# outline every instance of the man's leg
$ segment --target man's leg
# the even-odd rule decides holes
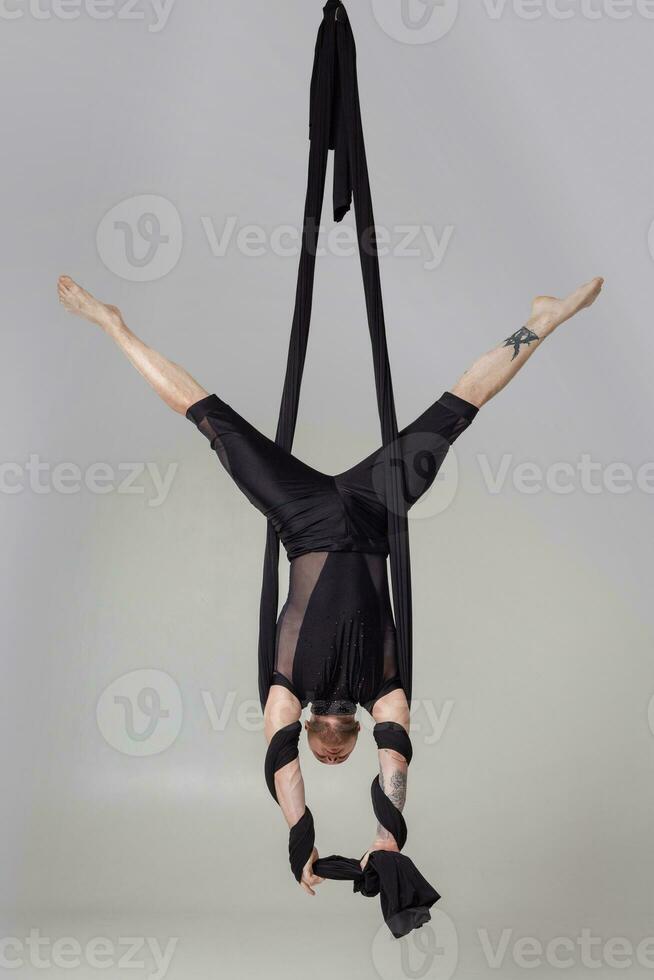
[[[561,324],[592,304],[600,293],[604,282],[603,278],[597,278],[581,287],[565,299],[543,296],[537,297],[533,304],[531,315],[525,326],[512,335],[497,348],[482,356],[463,376],[453,389],[452,393],[479,408],[505,387],[544,340]]]
[[[197,406],[189,416],[209,441],[231,477],[254,506],[271,519],[289,522],[288,532],[299,531],[303,521],[315,525],[315,512],[310,505],[314,497],[319,504],[324,500],[325,489],[333,487],[331,478],[314,470],[265,436],[216,396],[211,396],[184,370],[144,344],[126,326],[118,308],[99,301],[67,277],[61,277],[58,288],[60,299],[66,309],[100,326],[114,341],[167,405],[184,416],[191,406]],[[297,506],[290,506],[296,499]]]
[[[139,372],[168,406],[178,413],[185,415],[189,407],[207,396],[207,392],[184,370],[150,348],[131,332],[124,322],[121,313],[116,307],[102,303],[68,277],[63,275],[58,282],[58,292],[60,301],[67,310],[100,326],[115,342]]]

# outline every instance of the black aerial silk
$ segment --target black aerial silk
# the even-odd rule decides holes
[[[399,439],[387,346],[378,257],[358,93],[355,43],[345,8],[338,0],[328,0],[317,38],[311,88],[309,170],[301,254],[287,369],[275,442],[289,453],[292,448],[309,333],[317,242],[324,192],[328,151],[334,149],[334,219],[341,221],[354,199],[358,241],[373,357],[376,392],[384,446],[392,446]],[[379,895],[385,923],[397,939],[430,920],[430,908],[440,897],[411,861],[401,853],[378,851],[372,853],[363,871],[359,861],[335,855],[315,862],[314,872],[321,877],[354,881],[354,891],[368,897]],[[383,484],[396,625],[396,660],[398,679],[410,704],[412,683],[412,620],[410,564],[407,514],[409,497],[403,466],[392,465],[392,452],[383,459]],[[269,520],[260,607],[259,684],[261,703],[265,706],[275,669],[278,586],[279,535]],[[265,769],[268,788],[276,801],[275,772],[298,757],[299,721],[277,732],[269,745]],[[289,860],[298,883],[313,851],[315,837],[313,817],[308,806],[301,820],[289,831]],[[376,776],[370,789],[377,821],[391,833],[402,851],[408,834],[403,816],[383,792]],[[379,748],[394,748],[410,762],[412,753],[409,736],[399,725],[376,725],[374,733]]]
[[[353,891],[367,897],[380,896],[382,915],[394,938],[401,938],[431,920],[430,909],[441,897],[422,875],[410,859],[402,853],[375,851],[370,854],[366,867],[362,870],[360,861],[335,855],[316,861],[313,865],[314,874],[328,879],[353,881]],[[265,773],[269,791],[277,802],[274,773],[297,758],[301,724],[296,722],[278,731],[271,741],[266,758]],[[304,867],[311,858],[315,841],[314,821],[310,810],[306,806],[304,815],[291,829],[289,839],[289,857],[294,877],[300,882]],[[402,814],[384,793],[376,776],[371,785],[372,804],[377,821],[393,835],[401,852],[407,840],[407,828]],[[375,725],[374,736],[379,749],[391,749],[403,755],[409,765],[412,757],[412,748],[409,736],[401,726],[390,722]]]
[[[304,706],[311,699],[314,713],[353,713],[358,702],[372,710],[375,700],[400,687],[410,703],[412,678],[411,595],[407,510],[432,484],[450,445],[473,420],[477,407],[447,392],[413,423],[398,434],[386,339],[377,249],[357,87],[355,43],[344,6],[336,0],[328,0],[318,34],[311,88],[309,175],[295,306],[285,382],[274,444],[214,394],[199,401],[186,414],[208,438],[233,480],[268,520],[260,612],[259,693],[264,709],[272,683],[290,688]],[[309,332],[318,234],[329,150],[334,149],[334,218],[339,222],[354,202],[383,448],[336,477],[321,473],[291,455]],[[317,861],[313,869],[321,877],[353,881],[355,893],[380,897],[384,918],[394,936],[401,937],[430,919],[429,909],[440,897],[407,856],[400,853],[380,851],[372,853],[364,871],[357,860],[334,856]],[[275,773],[297,758],[301,727],[299,721],[275,733],[268,748],[265,771],[268,788],[276,801]],[[315,837],[312,813],[308,807],[289,835],[289,860],[297,881],[312,855]],[[385,795],[376,776],[372,786],[372,802],[377,821],[393,835],[401,851],[408,833],[402,814]],[[374,733],[379,749],[394,749],[411,762],[410,736],[397,724],[377,724]],[[277,622],[279,543],[281,539],[292,562],[289,599]],[[390,555],[396,629],[393,625],[386,575],[386,556]],[[299,622],[303,639],[298,653]]]
[[[354,199],[357,232],[369,328],[372,346],[376,392],[384,446],[392,446],[398,435],[392,380],[388,355],[374,219],[361,118],[356,67],[356,47],[345,7],[337,0],[328,0],[317,38],[311,84],[309,169],[296,297],[286,372],[275,442],[289,453],[293,446],[310,325],[316,253],[329,150],[334,149],[334,177],[333,204],[335,221],[341,221]],[[410,562],[407,515],[408,497],[403,466],[393,465],[392,454],[386,454],[383,477],[396,633],[397,674],[410,704],[412,685],[412,619]],[[276,630],[279,595],[278,571],[279,557],[279,536],[272,522],[268,523],[260,609],[259,652],[259,696],[264,708],[275,670]]]
[[[448,391],[398,434],[386,342],[374,224],[358,100],[355,45],[343,5],[329,0],[318,36],[311,88],[311,137],[302,247],[287,369],[275,443],[264,435],[214,393],[192,405],[186,414],[210,441],[225,469],[252,504],[265,515],[268,525],[260,610],[259,651],[259,694],[264,708],[273,683],[289,688],[304,707],[311,700],[314,714],[354,713],[357,702],[371,711],[376,701],[400,687],[411,700],[411,599],[407,511],[432,485],[450,446],[474,419],[478,408]],[[309,331],[317,241],[329,149],[334,148],[334,215],[339,221],[354,202],[383,443],[380,448],[342,473],[332,476],[314,469],[291,453]],[[281,540],[291,563],[289,596],[277,620],[279,545]],[[387,572],[389,554],[394,601],[392,609]]]

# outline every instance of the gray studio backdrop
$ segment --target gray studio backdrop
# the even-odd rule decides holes
[[[8,0],[0,6],[2,109],[3,438],[0,471],[3,541],[2,820],[0,960],[15,976],[270,977],[461,977],[650,976],[654,967],[651,825],[654,742],[651,567],[654,472],[651,427],[654,130],[650,122],[654,4],[645,0],[441,0],[350,0],[375,207],[385,242],[382,270],[399,420],[405,425],[452,383],[474,358],[523,324],[534,293],[566,291],[596,274],[607,278],[596,309],[560,331],[461,439],[434,491],[411,522],[415,592],[415,751],[408,801],[409,850],[444,895],[431,927],[398,945],[381,926],[378,903],[351,896],[349,886],[328,882],[313,901],[301,894],[288,871],[285,827],[262,782],[263,739],[256,703],[257,610],[265,523],[232,486],[194,427],[167,410],[97,330],[64,314],[56,303],[55,278],[65,271],[119,307],[143,338],[182,364],[268,434],[274,432],[290,325],[307,160],[308,88],[320,2]],[[378,430],[365,312],[350,215],[336,238],[327,219],[296,451],[316,467],[336,473],[376,447]],[[347,767],[328,770],[302,755],[322,853],[363,854],[375,830],[367,793],[377,759],[368,734]]]

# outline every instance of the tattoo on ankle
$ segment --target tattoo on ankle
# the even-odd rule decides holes
[[[504,342],[503,347],[513,347],[514,351],[512,361],[518,356],[522,345],[528,345],[540,339],[538,335],[525,326],[517,331]]]

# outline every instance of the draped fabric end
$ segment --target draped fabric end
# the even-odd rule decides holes
[[[328,0],[317,38],[311,83],[309,168],[296,296],[283,392],[276,434],[276,444],[291,452],[294,436],[310,327],[317,242],[323,203],[329,150],[334,150],[333,212],[335,221],[340,222],[354,203],[359,250],[373,358],[377,402],[384,446],[392,446],[398,435],[393,389],[387,346],[375,226],[361,118],[356,65],[356,46],[345,8],[338,0]],[[398,671],[407,699],[411,701],[412,675],[411,633],[412,629],[410,564],[405,477],[402,466],[393,465],[392,453],[386,454],[384,478],[394,611],[396,624]],[[278,579],[279,541],[273,526],[268,525],[260,607],[259,652],[259,695],[263,707],[267,699],[274,669],[279,589]]]
[[[424,925],[431,920],[430,910],[440,898],[439,894],[422,875],[410,858],[400,853],[381,851],[372,852],[364,871],[357,860],[334,856],[317,861],[314,865],[316,875],[331,879],[353,881],[353,893],[359,893],[364,897],[379,897],[383,918],[394,938],[399,939]]]

